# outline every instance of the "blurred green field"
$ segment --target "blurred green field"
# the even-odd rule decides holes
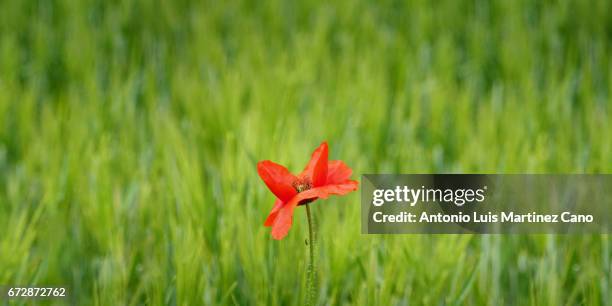
[[[612,2],[606,1],[339,1],[333,4],[307,1],[233,2],[57,0],[0,1],[0,285],[68,285],[73,305],[304,305],[307,259],[305,209],[298,208],[292,230],[283,241],[273,241],[263,223],[275,200],[256,174],[256,162],[268,158],[299,172],[321,140],[329,140],[331,159],[343,159],[354,169],[356,179],[362,173],[611,173],[612,165],[611,87],[612,83]],[[312,206],[317,225],[318,303],[366,305],[612,305],[612,249],[610,236],[496,235],[361,235],[359,193],[346,196],[317,202]],[[64,304],[53,300],[41,304]]]

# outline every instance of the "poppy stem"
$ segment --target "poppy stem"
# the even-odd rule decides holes
[[[312,305],[315,300],[316,295],[315,280],[315,261],[314,252],[315,244],[314,229],[314,225],[311,214],[310,205],[306,204],[306,209],[308,222],[309,232],[309,240],[308,242],[310,259],[308,268],[307,283],[307,305]]]

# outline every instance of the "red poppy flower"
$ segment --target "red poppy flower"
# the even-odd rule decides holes
[[[328,144],[324,141],[313,153],[309,162],[303,171],[296,176],[291,173],[283,166],[267,160],[259,162],[257,166],[259,175],[273,194],[277,197],[272,210],[263,225],[272,228],[272,235],[274,239],[281,239],[285,237],[292,225],[294,209],[299,205],[307,204],[319,198],[325,199],[330,195],[343,195],[358,189],[358,182],[349,179],[353,171],[341,160],[328,161]]]

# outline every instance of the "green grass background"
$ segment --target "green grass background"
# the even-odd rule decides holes
[[[303,305],[307,262],[305,209],[298,208],[292,230],[283,241],[273,241],[263,223],[275,199],[256,175],[256,161],[269,158],[299,172],[321,140],[329,140],[331,159],[343,159],[359,173],[609,173],[612,169],[612,127],[610,120],[612,73],[612,4],[608,1],[341,1],[332,3],[304,1],[232,2],[51,0],[26,1],[0,0],[0,284],[70,286],[73,305]],[[318,304],[399,305],[513,304],[518,305],[611,305],[611,236],[497,235],[361,235],[359,193],[314,203],[313,210],[317,224]],[[60,301],[42,301],[46,304],[64,304]]]

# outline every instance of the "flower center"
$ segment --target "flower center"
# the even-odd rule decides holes
[[[299,178],[295,181],[294,181],[292,185],[298,193],[299,193],[312,188],[312,184],[310,179],[307,177],[303,177],[305,178]]]

